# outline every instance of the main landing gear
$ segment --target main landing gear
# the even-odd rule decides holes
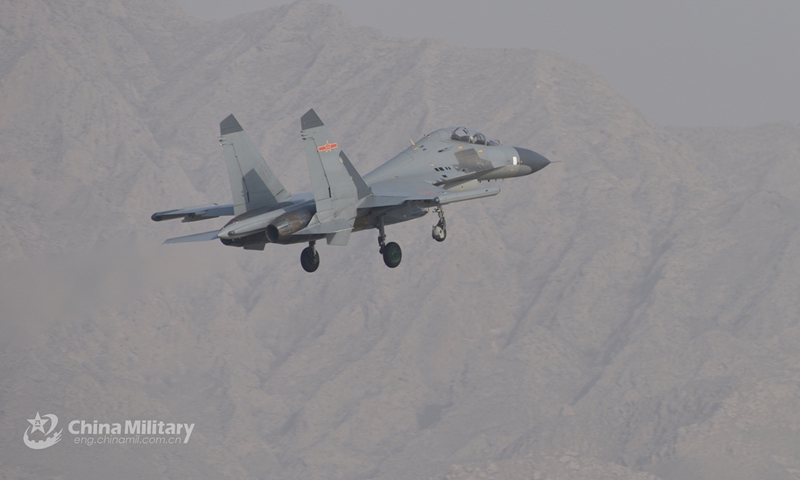
[[[385,225],[383,214],[377,218],[377,227],[379,231],[378,243],[380,248],[379,250],[387,267],[392,268],[396,268],[401,263],[402,257],[402,251],[400,247],[397,243],[393,242],[386,243]],[[302,266],[305,271],[310,273],[315,271],[319,268],[320,259],[319,255],[315,248],[315,241],[310,241],[309,246],[302,251],[300,260]],[[432,236],[436,241],[441,242],[445,240],[446,236],[446,225],[444,212],[441,206],[436,208],[439,218],[439,222],[432,228]]]
[[[320,260],[319,254],[315,249],[315,241],[310,241],[309,246],[302,251],[300,259],[303,269],[307,272],[311,273],[317,270],[319,266]]]
[[[438,242],[443,242],[445,239],[447,234],[445,218],[444,214],[443,207],[440,206],[436,208],[439,217],[439,221],[436,225],[432,227],[432,238]]]
[[[402,257],[402,252],[400,247],[396,242],[385,243],[386,238],[384,224],[384,217],[380,216],[378,219],[377,226],[379,230],[379,234],[378,241],[380,248],[379,252],[383,255],[384,262],[388,268],[395,268],[400,264]]]

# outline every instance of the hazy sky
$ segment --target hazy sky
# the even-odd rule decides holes
[[[800,124],[800,0],[729,1],[561,0],[534,1],[514,0],[412,0],[396,1],[360,0],[328,0],[346,13],[353,25],[375,27],[390,36],[411,38],[434,37],[467,47],[523,47],[555,51],[589,65],[606,78],[617,92],[631,101],[648,117],[662,124],[683,126],[728,125],[744,126],[783,120]],[[290,2],[278,0],[177,0],[188,14],[204,19],[221,19]]]

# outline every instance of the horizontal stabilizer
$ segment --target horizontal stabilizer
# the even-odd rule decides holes
[[[159,212],[154,213],[150,218],[154,221],[160,221],[174,219],[183,217],[183,222],[189,222],[221,217],[222,216],[230,216],[234,214],[233,204],[221,205],[215,204],[211,204]]]
[[[219,230],[215,230],[213,231],[205,232],[196,234],[173,238],[168,239],[162,243],[166,244],[196,242],[214,240],[218,238]]]

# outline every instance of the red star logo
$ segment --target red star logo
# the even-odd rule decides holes
[[[336,143],[331,144],[330,142],[326,142],[326,144],[322,146],[318,147],[318,151],[321,152],[329,152],[333,149],[336,149],[339,145]]]

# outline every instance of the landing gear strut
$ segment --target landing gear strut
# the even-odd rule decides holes
[[[378,242],[380,247],[379,251],[383,256],[384,262],[388,268],[395,268],[400,264],[402,257],[402,252],[400,247],[396,242],[385,243],[386,238],[384,224],[384,217],[382,215],[378,217],[377,225],[379,232]]]
[[[444,214],[443,207],[440,206],[436,208],[439,217],[439,221],[432,229],[432,238],[438,242],[443,242],[445,239],[447,234],[445,218]]]
[[[315,241],[310,241],[309,246],[302,251],[300,259],[303,269],[307,272],[311,273],[317,270],[319,265],[320,260],[318,252],[315,249]]]

